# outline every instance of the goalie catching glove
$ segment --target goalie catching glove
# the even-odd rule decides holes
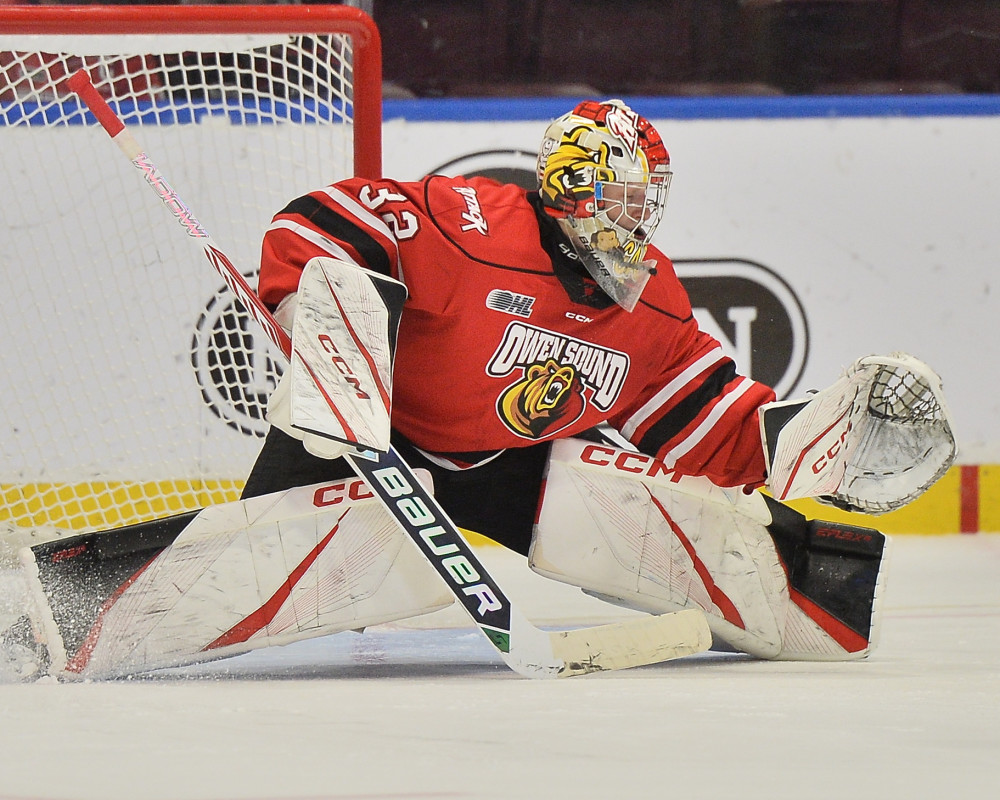
[[[269,401],[267,417],[269,423],[302,442],[309,454],[330,459],[367,449],[385,452],[389,449],[393,354],[400,317],[407,291],[403,283],[342,260],[322,257],[310,260],[303,271],[296,294],[285,298],[275,315],[281,325],[291,328],[292,355],[290,364]]]
[[[898,509],[920,496],[953,465],[957,452],[952,425],[939,376],[924,363],[909,355],[898,353],[887,356],[870,356],[857,360],[834,385],[804,400],[769,403],[760,409],[760,422],[768,473],[768,487],[778,500],[812,497],[846,510],[879,514]]]

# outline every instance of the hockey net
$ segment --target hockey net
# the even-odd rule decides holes
[[[0,163],[5,189],[0,195],[0,273],[5,276],[7,302],[0,320],[4,346],[0,351],[0,526],[45,526],[83,530],[115,527],[236,498],[267,428],[262,413],[280,370],[279,357],[181,233],[171,216],[65,86],[66,78],[82,67],[212,235],[254,283],[261,237],[273,214],[298,195],[352,174],[378,176],[381,169],[381,58],[377,31],[369,18],[353,7],[293,6],[0,7]]]

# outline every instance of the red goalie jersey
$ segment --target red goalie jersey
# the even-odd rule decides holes
[[[652,246],[647,253],[658,265],[633,313],[626,312],[602,292],[577,262],[554,223],[541,211],[536,195],[488,180],[435,176],[416,182],[351,179],[294,200],[276,216],[264,239],[259,287],[262,299],[273,307],[296,288],[303,265],[316,255],[346,259],[404,282],[409,291],[398,335],[393,385],[392,426],[419,448],[460,465],[477,463],[497,451],[575,435],[606,421],[642,450],[689,474],[704,474],[720,485],[759,485],[766,477],[756,408],[774,399],[773,390],[739,374],[716,340],[699,330],[687,296],[667,258]]]

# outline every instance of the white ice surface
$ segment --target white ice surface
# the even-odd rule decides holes
[[[869,661],[843,664],[766,663],[714,652],[654,667],[554,681],[530,681],[511,673],[453,609],[425,618],[424,629],[388,627],[362,634],[348,633],[207,665],[127,681],[81,684],[0,685],[0,800],[154,800],[282,800],[436,798],[704,798],[951,800],[1000,798],[1000,536],[895,537],[881,647]],[[520,559],[493,548],[482,553],[514,600],[537,624],[568,626],[619,620],[624,613],[529,573]]]

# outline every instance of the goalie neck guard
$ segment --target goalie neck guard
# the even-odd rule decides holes
[[[655,271],[655,262],[645,260],[647,247],[664,211],[671,177],[669,155],[654,127],[618,99],[601,102],[586,101],[552,123],[546,131],[538,154],[537,171],[543,207],[558,223],[577,256],[602,289],[628,312],[634,308],[651,274]]]

